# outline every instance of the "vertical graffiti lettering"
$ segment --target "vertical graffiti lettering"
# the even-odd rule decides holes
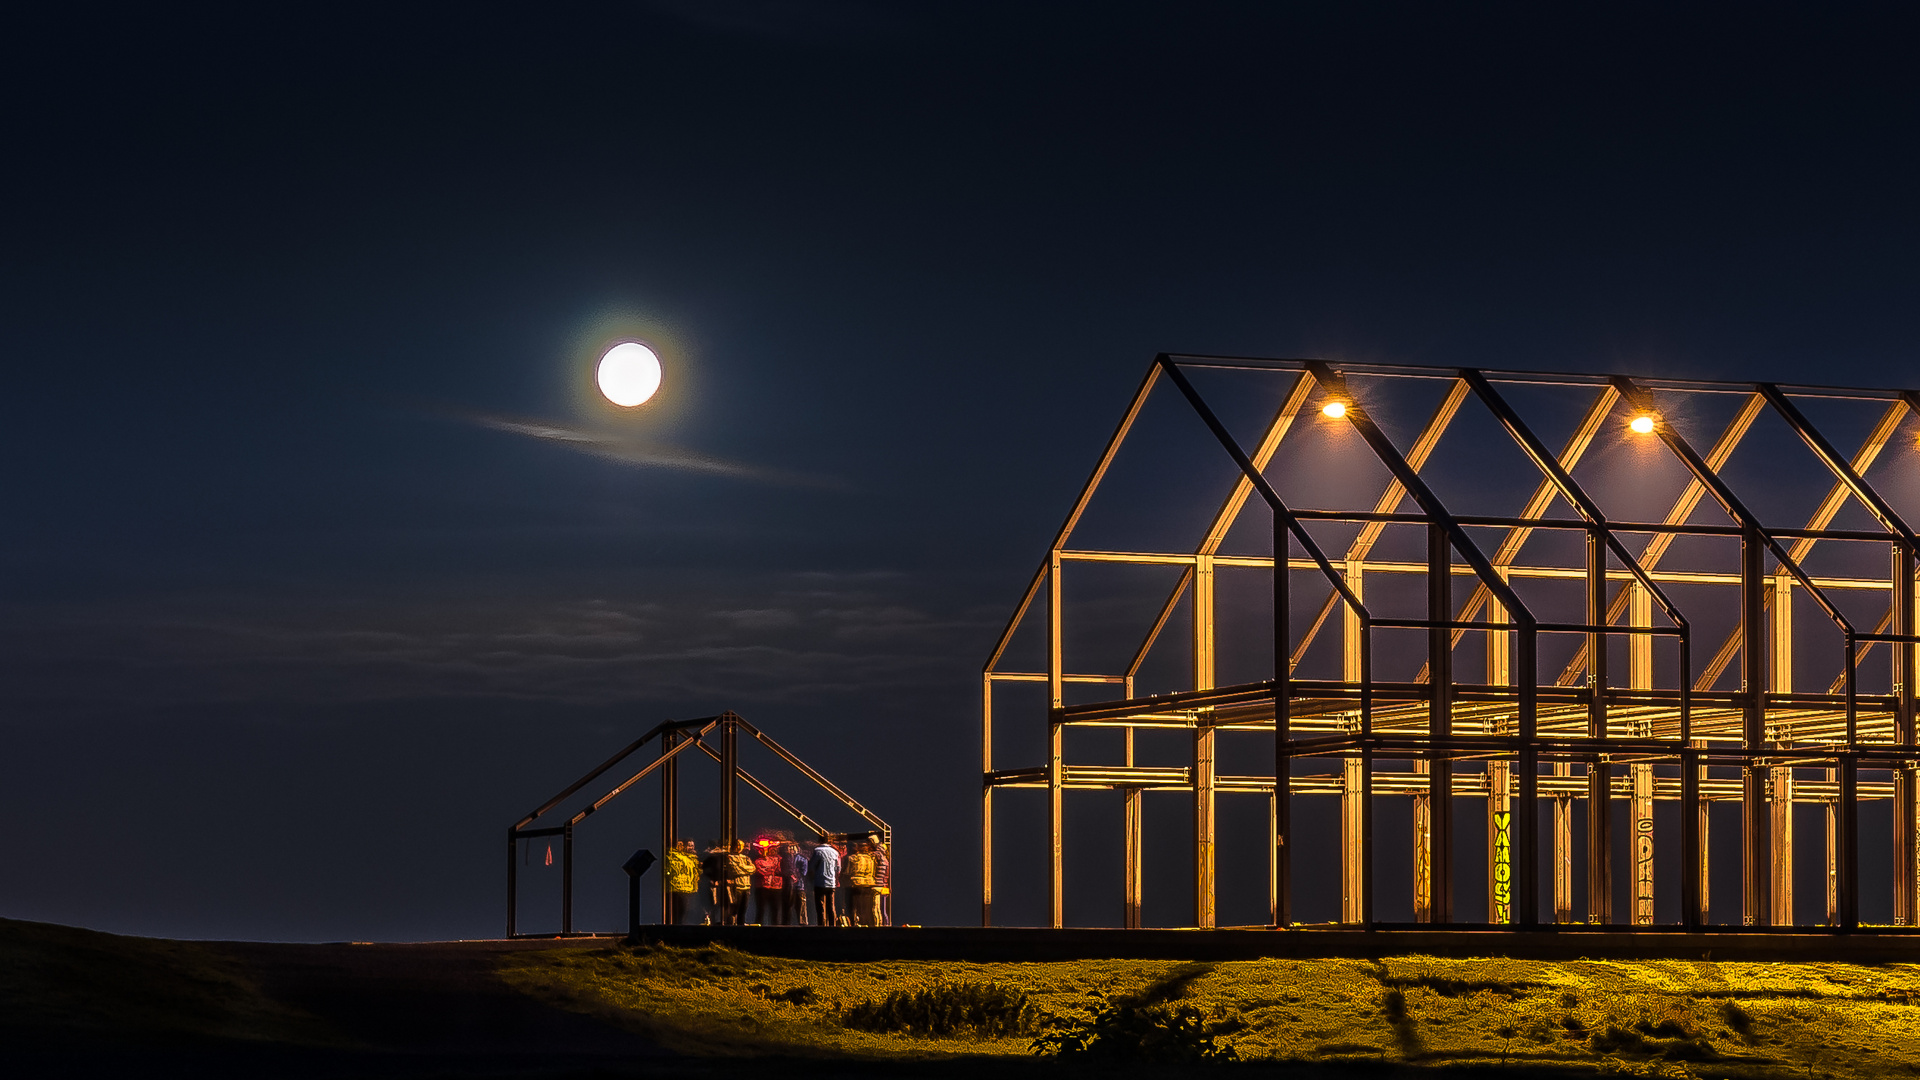
[[[1494,874],[1495,923],[1511,923],[1511,877],[1512,871],[1510,834],[1511,816],[1510,812],[1496,812],[1493,816],[1495,830],[1493,854]]]

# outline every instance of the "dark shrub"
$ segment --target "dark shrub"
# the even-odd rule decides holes
[[[1238,1056],[1231,1046],[1216,1042],[1217,1036],[1239,1026],[1231,1023],[1209,1023],[1202,1012],[1191,1005],[1145,1004],[1132,997],[1113,999],[1098,1008],[1090,1022],[1060,1026],[1034,1040],[1032,1047],[1035,1053],[1100,1060],[1159,1063],[1175,1063],[1234,1060]]]
[[[942,983],[919,991],[894,991],[879,1001],[868,1000],[847,1010],[841,1018],[844,1027],[877,1032],[904,1032],[925,1036],[949,1037],[969,1034],[992,1037],[1028,1034],[1036,1027],[1037,1011],[1024,992],[1009,991],[996,983]]]

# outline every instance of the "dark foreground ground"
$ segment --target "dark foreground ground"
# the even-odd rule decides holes
[[[968,1043],[846,1032],[836,1018],[842,1008],[889,988],[963,979],[988,980],[1031,993],[1049,1015],[1069,1018],[1144,981],[1176,977],[1195,1005],[1245,1022],[1236,1038],[1244,1054],[1269,1059],[1185,1070],[1213,1075],[1319,1077],[1554,1077],[1621,1072],[1709,1080],[1799,1075],[1810,1079],[1920,1075],[1920,972],[1899,961],[1788,964],[1710,959],[1545,961],[1414,958],[1194,962],[1019,958],[991,964],[858,956],[781,960],[776,942],[687,940],[635,949],[617,940],[359,944],[199,943],[130,938],[44,924],[0,920],[0,1076],[47,1077],[757,1077],[1022,1077],[1171,1075],[1171,1068],[1074,1068],[1029,1054],[1026,1037]],[[1688,1037],[1603,1047],[1606,1025],[1682,1024]],[[1736,999],[1752,1015],[1737,1039],[1716,1017]],[[894,953],[875,936],[852,951]],[[802,985],[811,988],[804,1007],[781,996]]]
[[[65,927],[0,920],[0,1065],[12,1076],[465,1076],[624,1075],[682,1060],[619,1026],[539,1000],[505,986],[495,972],[506,953],[553,943],[488,942],[387,945],[169,942],[113,936]]]

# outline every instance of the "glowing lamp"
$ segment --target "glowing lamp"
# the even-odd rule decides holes
[[[1636,417],[1631,421],[1629,426],[1632,431],[1639,434],[1648,434],[1654,432],[1655,422],[1653,417],[1649,415],[1641,415]]]
[[[604,396],[613,403],[625,407],[639,406],[655,395],[661,381],[661,368],[658,357],[647,345],[637,342],[626,342],[614,346],[603,355],[597,370],[597,383]]]
[[[1321,411],[1325,416],[1336,419],[1343,418],[1348,408],[1343,402],[1333,401],[1324,405]]]

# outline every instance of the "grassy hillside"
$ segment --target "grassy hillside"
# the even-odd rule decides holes
[[[1157,997],[1199,1009],[1244,1060],[1436,1066],[1549,1067],[1681,1077],[1907,1077],[1920,1072],[1920,967],[1682,962],[1546,962],[1405,957],[1386,960],[1254,961],[1203,965],[1116,961],[1020,964],[909,962],[838,964],[764,958],[721,948],[560,949],[514,955],[503,962],[502,977],[531,994],[613,1016],[684,1053],[723,1055],[788,1054],[882,1058],[976,1055],[1028,1056],[1031,1037],[934,1038],[851,1030],[841,1023],[847,1009],[893,992],[958,981],[984,982],[1027,993],[1044,1020],[1083,1024],[1103,1002],[1158,986]]]
[[[498,1075],[589,1075],[642,1063],[648,1074],[706,1078],[747,1068],[785,1070],[777,1059],[813,1059],[806,1069],[850,1076],[974,1076],[985,1061],[1003,1072],[1035,1077],[1056,1071],[1031,1053],[1034,1036],[1079,1030],[1118,1001],[1186,1015],[1245,1062],[1277,1064],[1305,1076],[1512,1073],[1626,1073],[1716,1080],[1920,1076],[1920,965],[1470,960],[1279,960],[1194,964],[1136,961],[1054,963],[822,962],[767,958],[723,948],[632,948],[537,942],[418,945],[291,945],[169,942],[0,919],[0,1053],[114,1049],[104,1074],[123,1075],[128,1052],[212,1046],[232,1075],[270,1074],[287,1062],[327,1062],[319,1075],[463,1075],[476,1060]],[[886,997],[959,984],[975,987],[973,1001],[1012,1002],[1020,1030],[938,1036],[889,1028],[909,1008]]]
[[[281,1041],[314,1039],[319,1032],[311,1019],[263,994],[244,965],[211,945],[120,936],[48,924],[0,920],[0,1026],[9,1045],[81,1045],[93,1043],[177,1044],[211,1040]]]

